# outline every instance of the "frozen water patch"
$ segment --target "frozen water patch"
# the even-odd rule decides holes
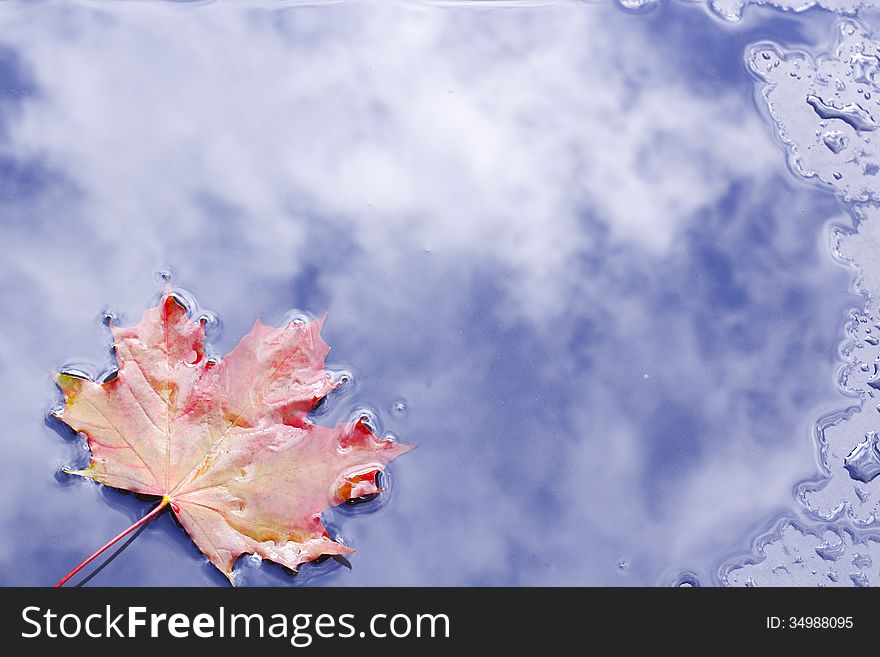
[[[855,20],[842,20],[839,24],[837,41],[831,54],[814,59],[807,53],[785,49],[773,42],[764,42],[753,45],[746,54],[749,69],[764,83],[759,93],[775,125],[777,135],[787,147],[790,165],[799,176],[815,179],[837,191],[845,201],[877,201],[880,197],[880,131],[880,41]]]
[[[761,96],[776,127],[777,134],[787,148],[793,170],[802,177],[817,179],[835,191],[847,205],[856,229],[834,228],[833,249],[836,258],[857,270],[855,288],[867,299],[864,308],[852,312],[842,353],[846,365],[841,377],[841,388],[859,401],[849,408],[825,418],[817,427],[817,439],[823,476],[819,481],[805,482],[798,488],[798,497],[814,516],[830,521],[844,514],[858,526],[874,525],[880,515],[880,329],[880,269],[873,264],[880,260],[880,188],[880,147],[878,143],[880,123],[880,42],[854,20],[841,20],[838,26],[837,41],[831,54],[813,59],[807,52],[787,51],[769,41],[753,45],[746,54],[749,67],[763,82]]]
[[[859,9],[880,7],[878,0],[711,0],[710,5],[715,12],[727,20],[736,21],[740,20],[745,6],[750,4],[755,5],[765,5],[775,7],[787,11],[802,12],[815,7],[834,12],[847,15],[855,14]]]
[[[848,16],[855,16],[860,10],[880,8],[880,0],[709,0],[708,4],[715,13],[724,19],[732,22],[736,22],[742,19],[744,9],[748,5],[767,6],[776,8],[788,12],[799,13],[816,8]],[[617,4],[624,9],[630,11],[646,11],[656,6],[660,0],[617,0]]]
[[[856,268],[856,289],[868,299],[865,308],[853,312],[847,327],[847,341],[842,351],[847,364],[840,382],[845,391],[859,398],[860,404],[829,418],[818,427],[820,458],[825,476],[821,481],[804,483],[798,490],[799,498],[814,515],[829,521],[844,512],[857,526],[874,524],[880,516],[880,404],[880,307],[876,301],[880,296],[880,269],[874,264],[880,260],[880,206],[869,205],[851,208],[858,227],[854,230],[835,228],[834,251],[838,259]]]
[[[833,587],[876,586],[880,584],[880,535],[827,525],[813,529],[805,527],[790,519],[785,519],[778,524],[775,530],[759,538],[756,543],[755,554],[751,560],[722,569],[721,580],[728,586],[819,586]]]
[[[733,586],[773,585],[860,586],[879,585],[880,535],[863,530],[880,519],[880,318],[880,269],[874,263],[880,261],[880,192],[877,175],[880,170],[880,149],[877,142],[880,125],[880,42],[855,20],[840,20],[832,53],[814,58],[801,51],[787,51],[771,41],[756,44],[747,50],[747,64],[760,81],[760,96],[789,155],[789,162],[796,175],[818,181],[838,194],[852,217],[854,228],[840,226],[833,228],[832,252],[838,260],[856,270],[855,289],[865,298],[865,306],[851,311],[841,355],[845,363],[840,379],[841,390],[854,400],[850,407],[825,417],[817,426],[816,434],[822,478],[800,484],[796,495],[813,517],[839,523],[808,528],[788,519],[781,521],[774,531],[756,540],[755,557],[721,569],[722,583]]]

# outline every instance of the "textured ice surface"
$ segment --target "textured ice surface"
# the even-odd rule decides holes
[[[816,7],[843,14],[852,14],[862,8],[880,7],[878,0],[711,0],[710,4],[715,11],[726,19],[735,21],[740,19],[744,8],[747,4],[762,5],[767,5],[788,11],[801,12],[811,8]]]
[[[880,535],[826,525],[813,529],[807,528],[791,520],[783,520],[776,530],[760,538],[757,543],[758,560],[729,568],[721,577],[728,586],[880,586]]]
[[[756,542],[757,559],[721,571],[723,583],[734,586],[774,585],[861,586],[880,585],[880,534],[864,530],[880,520],[880,302],[880,192],[878,139],[880,124],[880,44],[858,21],[841,20],[832,54],[814,59],[805,52],[787,51],[770,41],[753,45],[746,54],[749,67],[762,80],[761,95],[796,174],[819,181],[840,195],[852,217],[853,226],[833,229],[833,252],[838,259],[855,269],[855,287],[866,303],[852,312],[841,353],[845,363],[840,382],[853,404],[819,422],[816,434],[822,473],[820,480],[801,484],[797,495],[814,518],[839,521],[836,526],[823,524],[812,530],[788,519]]]
[[[781,140],[785,143],[794,172],[804,177],[817,179],[837,191],[844,201],[859,201],[848,205],[856,230],[837,228],[834,234],[834,250],[837,257],[857,270],[856,287],[866,300],[865,307],[852,313],[843,354],[847,364],[841,379],[842,387],[857,399],[851,407],[825,419],[817,428],[820,459],[826,477],[800,486],[799,497],[813,514],[828,521],[844,512],[858,525],[873,524],[879,518],[880,481],[880,453],[877,448],[880,419],[880,293],[880,208],[875,204],[880,197],[880,103],[880,43],[855,20],[841,20],[833,54],[812,59],[807,53],[785,50],[770,42],[755,44],[747,54],[750,69],[765,83],[760,90]]]
[[[880,131],[880,44],[855,20],[842,20],[839,25],[838,38],[832,54],[813,59],[806,52],[788,51],[771,42],[756,43],[747,54],[749,68],[765,83],[761,89],[761,95],[774,122],[779,137],[787,146],[790,164],[797,174],[820,181],[838,191],[845,200],[867,201],[880,199]]]
[[[836,229],[834,249],[840,259],[851,264],[857,271],[856,287],[867,299],[865,309],[853,312],[847,327],[847,342],[842,352],[848,364],[841,381],[844,388],[859,397],[860,403],[828,419],[818,427],[819,446],[826,477],[818,482],[804,484],[799,491],[799,496],[809,510],[819,517],[831,519],[843,511],[858,525],[875,523],[880,515],[880,453],[878,449],[878,433],[880,429],[880,305],[880,268],[876,263],[880,262],[880,207],[873,205],[852,208],[857,224],[857,230]]]
[[[769,6],[792,12],[802,12],[814,7],[846,15],[854,15],[861,9],[880,8],[880,0],[709,0],[709,6],[720,16],[730,21],[739,21],[742,17],[744,9],[747,5]],[[626,10],[645,10],[656,4],[659,0],[617,0],[618,4]]]

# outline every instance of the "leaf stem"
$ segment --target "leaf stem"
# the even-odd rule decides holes
[[[154,517],[158,515],[170,502],[170,498],[164,496],[158,505],[145,516],[123,531],[88,557],[61,579],[55,586],[57,588],[62,586],[92,561],[105,551],[134,530],[148,522]]]

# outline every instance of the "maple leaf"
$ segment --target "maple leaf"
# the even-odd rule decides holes
[[[329,348],[319,335],[324,318],[274,329],[257,321],[249,333],[221,361],[205,356],[203,323],[190,320],[182,303],[167,288],[159,305],[145,311],[137,327],[111,327],[119,370],[113,379],[100,383],[64,373],[55,376],[66,402],[56,416],[87,439],[92,461],[84,470],[68,471],[113,487],[162,498],[155,510],[93,555],[81,567],[135,527],[168,505],[201,552],[232,581],[232,567],[239,556],[248,552],[295,570],[299,565],[323,555],[344,555],[354,550],[329,538],[319,516],[326,508],[379,491],[375,477],[389,461],[413,448],[377,437],[362,420],[327,428],[310,423],[305,416],[335,387],[322,367]]]

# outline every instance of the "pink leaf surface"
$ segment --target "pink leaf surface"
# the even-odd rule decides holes
[[[329,538],[319,515],[328,507],[378,491],[375,478],[388,462],[413,448],[377,437],[362,420],[327,428],[311,424],[305,416],[334,386],[323,369],[328,347],[319,334],[324,318],[274,329],[257,321],[249,333],[220,361],[209,360],[204,353],[204,325],[191,320],[177,298],[167,290],[159,306],[146,310],[137,327],[111,327],[119,367],[117,377],[102,384],[64,373],[55,376],[66,400],[57,417],[87,438],[92,460],[86,469],[71,472],[113,487],[162,497],[209,561],[230,578],[236,558],[250,552],[293,569],[324,554],[343,555],[354,550]]]

